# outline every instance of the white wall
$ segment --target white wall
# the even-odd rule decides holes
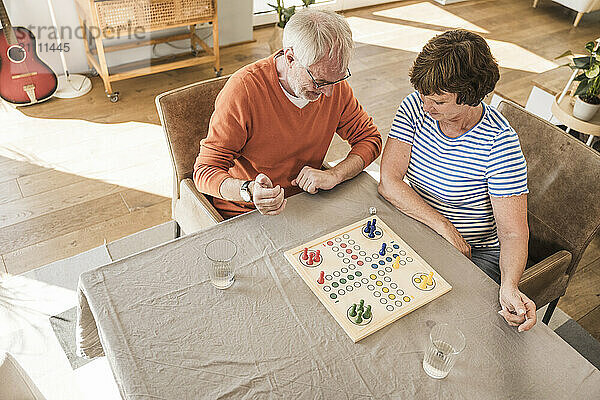
[[[11,22],[15,26],[23,26],[29,28],[37,38],[38,44],[42,44],[42,48],[39,52],[40,58],[50,65],[58,75],[63,73],[58,51],[46,51],[46,46],[57,42],[49,36],[53,30],[50,14],[46,0],[4,0]],[[218,4],[219,20],[219,37],[221,46],[229,44],[252,40],[252,20],[253,0],[219,0]],[[85,56],[83,40],[81,38],[77,14],[73,0],[52,0],[54,7],[59,28],[64,30],[69,37],[64,37],[62,42],[69,43],[70,50],[64,53],[66,60],[71,72],[85,72],[89,70]],[[148,60],[152,54],[152,47],[144,47],[106,54],[109,66],[139,60]],[[173,42],[175,46],[184,48],[179,50],[164,44],[159,44],[155,50],[155,56],[162,56],[184,51],[189,51],[189,40],[185,41]],[[152,37],[158,37],[177,32],[186,32],[184,28],[152,33]],[[208,27],[198,31],[198,36],[203,38],[209,35],[212,28]],[[109,41],[105,41],[105,45],[130,41],[126,39],[116,39]],[[206,42],[212,46],[211,37]]]

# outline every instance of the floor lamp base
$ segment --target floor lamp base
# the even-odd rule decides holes
[[[86,94],[91,90],[92,86],[90,79],[85,76],[77,74],[70,74],[68,78],[64,75],[58,76],[58,88],[53,97],[62,98],[74,98],[82,96]]]

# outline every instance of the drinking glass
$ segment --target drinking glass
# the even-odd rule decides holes
[[[227,239],[214,239],[205,246],[205,254],[210,261],[209,272],[211,283],[218,289],[228,289],[234,282],[234,265],[232,261],[237,252],[237,246],[231,241]]]
[[[461,331],[445,323],[434,325],[430,333],[430,340],[423,359],[423,367],[426,373],[431,377],[437,379],[441,379],[446,377],[452,368],[458,355],[465,347],[465,338]]]

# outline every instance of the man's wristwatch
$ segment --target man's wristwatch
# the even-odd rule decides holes
[[[241,186],[240,191],[240,195],[244,202],[251,202],[253,201],[252,197],[252,193],[250,191],[250,183],[252,183],[252,179],[244,182]]]

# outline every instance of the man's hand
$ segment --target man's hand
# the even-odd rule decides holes
[[[319,189],[328,190],[336,186],[340,181],[339,179],[332,170],[320,170],[308,166],[304,166],[296,178],[290,183],[294,186],[298,186],[303,190],[311,194],[315,194]]]
[[[266,215],[276,215],[282,212],[288,200],[284,198],[284,189],[278,185],[274,188],[270,179],[266,175],[261,173],[255,179],[252,192],[253,194],[253,202],[260,213]]]
[[[536,304],[531,300],[516,287],[502,284],[500,288],[499,295],[499,300],[502,308],[499,312],[504,318],[510,326],[518,326],[518,331],[521,332],[531,329],[536,323]]]
[[[457,230],[452,223],[448,222],[447,226],[444,229],[440,234],[443,237],[462,253],[470,259],[471,257],[471,247]]]

